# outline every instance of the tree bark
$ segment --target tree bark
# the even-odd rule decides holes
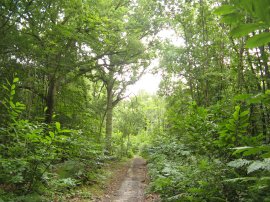
[[[50,123],[52,122],[54,108],[55,98],[55,93],[56,89],[55,80],[53,77],[51,80],[50,78],[48,90],[46,98],[46,102],[45,119],[45,123],[49,124]]]
[[[264,68],[264,72],[265,78],[267,89],[270,89],[270,83],[269,78],[270,80],[270,75],[268,63],[268,58],[265,52],[265,50],[264,46],[263,46],[259,48],[260,52],[260,56],[262,60]]]
[[[106,132],[105,141],[106,145],[105,146],[106,152],[108,152],[108,154],[111,154],[111,147],[112,129],[112,125],[113,107],[113,83],[110,81],[109,80],[107,87],[107,107],[106,112],[107,110],[106,117]]]

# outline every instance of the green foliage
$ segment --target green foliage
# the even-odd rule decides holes
[[[215,13],[222,16],[223,21],[234,26],[233,30],[231,32],[232,37],[241,37],[249,35],[251,33],[255,33],[262,30],[269,29],[270,23],[270,5],[269,1],[265,0],[252,0],[248,1],[242,0],[235,0],[229,5],[224,5],[216,9]],[[268,32],[263,33],[259,32],[259,33],[249,38],[246,43],[246,48],[254,48],[266,45],[270,42],[270,36]],[[247,14],[255,23],[252,22],[247,24],[242,24],[244,17]],[[238,15],[240,17],[234,17]]]
[[[217,134],[217,125],[212,119],[213,115],[210,111],[203,107],[198,106],[194,101],[188,105],[186,104],[185,108],[182,114],[176,113],[175,115],[174,106],[168,106],[169,110],[167,115],[169,122],[173,123],[173,127],[169,128],[169,132],[175,135],[178,139],[180,141],[188,147],[194,152],[199,154],[203,154],[209,151],[209,150],[213,150],[215,146],[213,137]]]
[[[9,118],[5,120],[5,118],[2,120],[7,122],[12,121],[14,122],[25,108],[25,105],[19,102],[15,102],[14,99],[14,98],[16,91],[16,86],[19,81],[19,78],[15,77],[12,81],[11,84],[7,79],[6,82],[8,84],[2,86],[3,89],[6,90],[6,98],[5,96],[3,100],[1,100],[1,105],[2,103],[7,111],[8,117]]]
[[[243,159],[238,159],[234,161],[231,161],[228,165],[235,168],[244,167],[242,166],[248,165],[247,169],[247,173],[250,174],[252,172],[260,170],[270,171],[269,164],[269,159],[265,159],[262,161],[251,161]]]
[[[259,34],[247,40],[247,42],[246,47],[249,48],[253,48],[262,46],[269,43],[270,41],[270,33],[262,33],[260,34]]]
[[[270,167],[269,164],[270,166],[269,162],[270,164],[270,159],[268,158],[269,159],[265,159],[262,161],[255,161],[250,164],[247,168],[247,172],[248,174],[255,171],[262,170],[266,171],[270,171]]]
[[[249,146],[234,148],[236,151],[232,153],[235,155],[238,154],[242,154],[244,156],[257,155],[263,158],[269,158],[270,156],[270,149],[269,145],[264,145],[260,146],[252,147]]]
[[[78,181],[74,179],[70,178],[63,178],[56,180],[52,180],[49,185],[50,185],[52,189],[53,187],[55,191],[64,191],[68,189],[70,189],[77,186],[78,185]]]
[[[270,172],[269,153],[269,145],[263,145],[265,146],[251,147],[245,147],[235,148],[234,156],[241,154],[244,158],[239,158],[228,163],[229,166],[235,168],[239,172],[244,169],[247,174],[241,177],[239,177],[226,180],[232,184],[242,183],[244,189],[235,188],[240,192],[242,192],[243,198],[247,200],[251,199],[252,200],[266,200],[266,201],[270,199],[270,194],[265,190],[268,190],[270,186],[270,180],[269,176]]]
[[[216,159],[209,159],[208,157],[200,155],[195,155],[183,145],[176,141],[162,139],[163,144],[156,142],[155,146],[146,149],[145,154],[149,160],[148,169],[149,167],[149,174],[152,180],[150,187],[152,191],[159,193],[164,201],[224,201],[232,199],[234,197],[229,195],[230,189],[225,182],[222,181],[223,177],[225,173],[230,173],[230,169],[226,168],[220,160]]]
[[[79,194],[90,200],[92,194],[73,190],[84,184],[92,185],[104,180],[102,169],[106,161],[126,156],[130,157],[140,151],[149,159],[150,186],[152,191],[159,193],[164,201],[269,201],[269,159],[270,155],[269,142],[270,93],[269,50],[270,0],[190,1],[179,0],[169,1],[140,0],[136,1],[93,0],[77,1],[44,1],[3,1],[0,7],[0,84],[0,201],[52,201],[59,200],[68,201]],[[160,85],[159,96],[152,96],[142,93],[136,97],[124,99],[127,88],[140,78],[155,54],[160,58],[160,67],[153,70],[160,72],[163,80]],[[178,45],[171,38],[165,42],[159,36],[163,31],[175,30],[176,39],[182,39],[183,43]],[[114,156],[105,156],[105,150]],[[214,14],[221,16],[220,21]]]
[[[237,38],[238,37],[243,37],[247,35],[252,32],[256,31],[258,28],[259,26],[260,28],[260,24],[256,23],[258,24],[253,23],[255,24],[244,24],[240,25],[232,30],[231,33],[232,36]]]
[[[240,106],[236,106],[232,118],[228,119],[225,124],[221,124],[223,125],[220,130],[220,137],[218,142],[219,146],[224,147],[231,147],[243,145],[249,145],[253,143],[252,141],[256,141],[256,138],[249,137],[247,133],[247,129],[249,125],[249,114],[250,114],[249,110],[241,111],[241,107]]]
[[[233,0],[228,2],[220,1],[175,1],[169,5],[179,9],[179,13],[171,11],[168,17],[184,40],[184,44],[178,47],[173,44],[163,44],[158,47],[163,51],[160,67],[163,78],[160,93],[166,99],[166,121],[162,130],[164,134],[152,139],[151,147],[144,146],[143,154],[150,159],[149,168],[152,190],[160,194],[164,201],[269,201],[269,195],[269,129],[269,60],[269,41],[270,5],[268,0]],[[218,22],[212,14],[215,7],[214,13],[222,17]]]
[[[13,105],[15,93],[7,93],[7,97],[3,98],[7,115],[5,120],[8,125],[1,125],[0,136],[1,150],[0,169],[0,176],[1,186],[8,192],[12,191],[17,194],[25,194],[31,192],[42,192],[44,186],[49,186],[51,190],[60,191],[62,192],[88,180],[87,176],[91,169],[97,170],[104,160],[101,150],[99,145],[95,147],[89,140],[78,131],[72,130],[64,129],[59,122],[49,125],[39,123],[20,118],[24,108],[24,105],[17,102]],[[19,80],[15,78],[12,84],[8,83],[11,88],[4,87],[7,92],[15,92],[16,88],[15,84]],[[26,196],[21,199],[15,199],[21,201],[36,200],[34,196]],[[73,161],[67,161],[60,163],[65,159],[76,159]],[[55,169],[60,171],[55,173]]]

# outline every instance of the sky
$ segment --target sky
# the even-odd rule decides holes
[[[127,94],[136,95],[142,90],[148,92],[150,94],[155,94],[158,90],[161,79],[160,75],[154,75],[150,73],[146,73],[148,74],[143,75],[141,79],[135,84],[131,86],[130,87],[128,90],[129,93]]]
[[[153,60],[152,60],[150,65],[149,68],[150,71],[149,71],[142,76],[134,85],[129,86],[127,90],[127,94],[131,94],[129,95],[132,96],[136,95],[141,91],[145,91],[149,93],[150,94],[154,94],[158,91],[160,80],[161,82],[161,75],[159,74],[155,74],[151,73],[151,70],[159,65],[159,59],[157,58]]]
[[[139,80],[133,85],[128,87],[127,92],[126,94],[132,96],[136,95],[142,90],[147,92],[150,94],[154,94],[158,91],[159,87],[159,84],[162,78],[160,74],[153,74],[149,72],[142,76],[140,80]],[[170,40],[168,41],[178,47],[183,45],[184,44],[184,40],[176,34],[174,30],[170,29],[165,29],[160,31],[157,35],[160,39],[161,40],[163,41]],[[151,61],[151,63],[149,67],[150,70],[155,67],[159,66],[159,58],[156,58]]]

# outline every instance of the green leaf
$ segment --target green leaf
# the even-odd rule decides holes
[[[245,110],[247,111],[244,111],[240,113],[240,117],[243,117],[249,114],[249,110]]]
[[[15,83],[19,81],[19,78],[14,78],[13,81],[13,83]]]
[[[251,94],[239,94],[235,96],[234,99],[236,101],[243,101],[251,97],[253,95]]]
[[[240,106],[236,106],[235,109],[235,113],[234,111],[233,116],[234,120],[238,120],[239,118],[239,116]]]
[[[240,106],[238,105],[239,106],[235,106],[235,111],[238,112],[240,111]]]
[[[54,132],[50,131],[49,130],[50,137],[53,139],[55,136]]]
[[[58,122],[55,123],[55,124],[57,131],[60,131],[61,127],[60,123]]]
[[[262,102],[265,97],[265,94],[260,93],[252,97],[248,100],[247,101],[248,104],[258,104]]]
[[[253,6],[252,4],[253,8],[252,9],[254,16],[265,22],[268,22],[266,23],[270,24],[270,1],[268,0],[253,0]]]
[[[236,178],[224,180],[224,182],[235,182],[233,183],[237,182],[242,181],[244,182],[249,181],[255,181],[259,179],[255,177],[238,177],[240,178]]]
[[[224,5],[222,6],[221,6],[214,10],[214,14],[219,15],[225,15],[230,14],[234,12],[236,11],[234,10],[236,10],[234,6],[228,5]]]
[[[9,83],[8,79],[6,79],[7,84],[10,86],[11,86],[10,81]]]
[[[234,131],[236,129],[235,124],[226,124],[226,128],[229,130]]]
[[[13,95],[15,95],[15,90],[13,90],[15,89],[11,90],[10,94]]]
[[[266,153],[261,155],[262,158],[270,158],[270,152],[268,152]]]
[[[46,140],[50,141],[46,143],[50,143],[52,139],[51,137],[47,136],[46,137],[45,136]]]
[[[26,137],[32,142],[38,142],[39,140],[39,136],[37,134],[33,133],[29,134],[28,133]]]
[[[1,86],[6,90],[9,91],[9,89],[4,85]]]
[[[25,108],[25,105],[19,102],[16,102],[15,106],[19,108],[21,108],[19,107]]]
[[[247,48],[254,48],[258,47],[263,46],[270,42],[270,33],[263,33],[256,35],[248,39],[246,45]]]
[[[248,156],[260,153],[261,152],[260,148],[256,147],[255,148],[251,148],[246,150],[246,151],[243,152],[243,156]]]
[[[222,23],[231,24],[238,24],[240,21],[242,17],[239,13],[233,13],[229,14],[222,16],[221,21]]]
[[[236,150],[237,151],[233,152],[233,155],[241,153],[243,153],[244,156],[247,156],[261,153],[262,152],[268,152],[270,151],[270,147],[267,145],[263,145],[265,146],[253,147],[248,146],[240,147],[232,148]]]
[[[249,127],[249,123],[244,123],[242,124],[238,127],[243,128],[245,129],[248,125]],[[240,131],[242,132],[246,132],[246,130],[242,130],[244,131]]]
[[[44,109],[44,112],[46,112],[48,108],[47,105]]]
[[[258,23],[254,23],[256,24],[242,24],[238,26],[231,31],[231,35],[236,38],[242,37],[247,35],[252,32],[258,30],[262,28],[262,25]]]
[[[9,103],[12,109],[15,109],[15,106],[13,102],[11,100]]]
[[[233,155],[241,153],[249,149],[254,148],[249,146],[243,146],[245,147],[241,147],[231,148],[236,150],[237,151],[233,152]]]
[[[72,130],[65,129],[60,131],[62,133],[70,133],[71,131]]]
[[[254,0],[240,0],[239,5],[240,6],[250,13],[254,12],[253,11],[254,4]]]

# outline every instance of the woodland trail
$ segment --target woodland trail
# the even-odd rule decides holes
[[[146,186],[146,162],[143,158],[139,157],[135,157],[132,161],[132,162],[127,172],[127,174],[120,187],[118,191],[115,193],[113,198],[109,200],[105,200],[105,202],[110,202],[108,201],[117,202],[143,202],[144,200],[144,190]]]

